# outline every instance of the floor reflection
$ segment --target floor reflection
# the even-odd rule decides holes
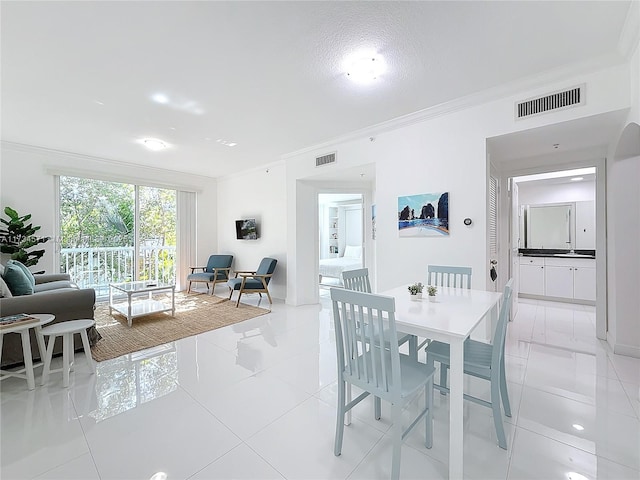
[[[169,394],[178,388],[178,364],[175,344],[174,342],[131,354],[98,364],[95,388],[96,408],[87,414],[99,422],[134,408],[142,404]]]

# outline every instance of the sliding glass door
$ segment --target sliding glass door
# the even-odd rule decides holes
[[[175,281],[176,217],[176,191],[165,189],[66,176],[59,176],[60,271],[71,275],[72,280],[82,287],[93,287],[99,297],[108,295],[108,283],[148,280],[171,282]]]

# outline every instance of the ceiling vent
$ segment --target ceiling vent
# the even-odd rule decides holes
[[[317,156],[315,160],[316,162],[316,167],[322,166],[334,163],[336,162],[336,152],[328,154],[318,157]]]
[[[584,104],[584,85],[527,100],[525,101],[516,103],[516,119],[524,118],[552,111],[578,106]]]

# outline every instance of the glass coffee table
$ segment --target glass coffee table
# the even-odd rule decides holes
[[[111,315],[114,310],[125,316],[130,327],[134,318],[157,313],[171,311],[171,315],[175,316],[175,284],[150,281],[133,281],[135,282],[113,283],[109,284],[109,311]],[[169,291],[171,295],[171,304],[169,305],[167,300],[162,300],[154,298],[154,294],[163,293],[168,293]],[[123,298],[126,294],[126,300]]]

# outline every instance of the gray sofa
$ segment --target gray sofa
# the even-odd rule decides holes
[[[34,294],[0,298],[0,316],[4,316],[21,313],[49,313],[55,315],[55,319],[51,324],[73,319],[94,319],[95,291],[91,289],[80,289],[70,282],[70,276],[66,274],[41,274],[34,275],[36,282]],[[1,362],[2,368],[23,363],[22,343],[19,334],[4,334]],[[31,340],[32,356],[34,360],[39,359],[40,355],[33,329],[31,329]],[[92,346],[101,337],[93,326],[88,332],[89,340]],[[59,338],[54,349],[54,354],[62,352],[62,343]],[[78,333],[73,344],[81,349],[81,341]]]

